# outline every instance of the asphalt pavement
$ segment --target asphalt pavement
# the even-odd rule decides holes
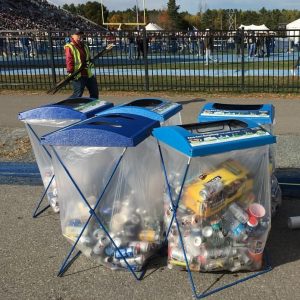
[[[36,219],[31,218],[32,210],[43,189],[39,182],[24,178],[19,179],[7,177],[0,185],[0,228],[2,241],[0,245],[0,299],[106,299],[192,299],[191,287],[186,272],[167,269],[166,258],[158,258],[151,263],[142,282],[135,280],[129,272],[114,272],[97,265],[84,256],[78,257],[62,278],[56,276],[63,259],[71,247],[61,234],[59,216],[49,210]],[[300,270],[300,230],[290,230],[287,226],[287,216],[300,215],[300,198],[285,199],[277,215],[273,220],[271,233],[267,245],[269,257],[273,267],[272,271],[208,297],[208,299],[245,299],[249,300],[272,299],[298,299],[300,292],[299,278]],[[275,133],[278,137],[277,162],[280,167],[299,167],[299,131],[300,96],[271,99],[259,95],[252,97],[224,96],[175,94],[163,95],[183,104],[183,123],[194,122],[202,105],[209,101],[215,101],[229,103],[274,103],[276,110],[276,122]],[[9,128],[24,127],[17,119],[17,112],[66,98],[66,93],[53,96],[34,94],[23,95],[24,94],[0,94],[0,127]],[[206,291],[253,273],[240,272],[236,274],[193,274],[199,291]],[[143,96],[159,96],[159,94],[142,94],[103,93],[103,99],[117,103]]]

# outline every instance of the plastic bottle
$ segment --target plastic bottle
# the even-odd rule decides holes
[[[236,219],[232,213],[228,210],[223,214],[222,219],[222,225],[226,232],[228,236],[234,239],[245,240],[247,239],[247,235],[245,232],[245,225]]]
[[[184,245],[187,253],[193,257],[200,255],[201,251],[200,246],[202,242],[202,240],[200,236],[191,236],[191,235],[184,238]]]
[[[228,208],[229,210],[232,214],[240,223],[244,224],[248,222],[249,218],[248,214],[237,204],[236,203],[232,203]]]
[[[214,230],[212,235],[207,241],[210,245],[214,247],[218,247],[222,246],[225,242],[225,238],[223,234],[220,230],[216,231]]]

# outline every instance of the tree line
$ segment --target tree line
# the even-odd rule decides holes
[[[300,18],[300,10],[294,10],[279,9],[267,10],[264,7],[258,11],[235,9],[210,9],[202,10],[201,7],[195,15],[188,12],[180,12],[180,6],[176,4],[176,0],[169,0],[166,7],[160,10],[146,10],[146,23],[152,22],[157,24],[167,30],[191,30],[194,28],[201,30],[208,28],[216,30],[222,30],[235,29],[241,24],[247,25],[254,24],[259,25],[264,24],[272,30],[284,29],[286,24]],[[136,22],[137,18],[137,10],[135,6],[124,11],[116,10],[109,11],[107,7],[103,6],[103,19],[102,16],[102,8],[100,3],[95,1],[89,1],[84,4],[64,4],[63,8],[74,14],[78,14],[83,16],[100,25],[104,23],[125,23]],[[139,22],[144,22],[144,12],[138,9],[138,18]],[[110,26],[110,29],[117,29],[113,26]],[[122,29],[126,29],[127,26],[122,26]],[[131,27],[127,27],[127,29],[134,29]]]

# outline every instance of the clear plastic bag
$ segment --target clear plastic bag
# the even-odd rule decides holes
[[[191,270],[204,272],[226,270],[230,271],[249,270],[257,270],[261,268],[262,264],[264,247],[271,227],[271,194],[269,164],[269,146],[264,146],[242,150],[238,150],[202,157],[190,158],[163,144],[163,154],[173,203],[175,207],[179,198],[177,216],[180,232],[174,221],[170,227],[173,210],[167,191],[164,198],[165,212],[165,224],[168,231],[170,225],[168,259],[169,268],[177,267],[186,269],[186,262],[182,248],[181,239],[186,253],[187,261]],[[184,179],[185,170],[188,170],[182,190],[181,186]],[[190,161],[189,169],[186,167]]]
[[[182,124],[181,113],[179,112],[177,113],[165,121],[161,123],[161,126],[167,126],[178,125]]]
[[[56,182],[54,175],[52,163],[50,153],[50,147],[46,145],[42,146],[40,143],[40,137],[44,135],[55,131],[75,123],[80,120],[64,120],[32,119],[28,119],[24,121],[31,143],[42,179],[45,190],[50,184],[46,194],[50,205],[55,212],[59,212],[59,203]],[[32,130],[28,127],[30,126]]]
[[[72,245],[81,236],[76,246],[87,256],[112,269],[122,269],[127,267],[124,257],[133,270],[137,271],[141,270],[147,259],[159,249],[163,240],[163,203],[164,179],[159,159],[159,154],[157,144],[151,136],[135,147],[126,149],[122,148],[80,147],[64,147],[58,146],[54,148],[57,155],[53,152],[53,163],[60,195],[60,205],[61,211],[60,215],[63,234]],[[96,216],[91,214],[89,206],[95,210]],[[118,163],[124,151],[124,155],[119,165]]]

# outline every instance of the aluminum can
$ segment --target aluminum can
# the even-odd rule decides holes
[[[104,246],[100,245],[100,244],[98,241],[95,246],[93,248],[93,253],[96,255],[102,255],[104,251]]]
[[[202,266],[200,267],[206,271],[212,271],[220,269],[223,269],[226,264],[226,259],[222,258],[217,259],[207,261],[204,265],[200,265]]]
[[[218,177],[215,178],[205,184],[205,188],[201,191],[200,190],[200,194],[205,202],[207,200],[210,198],[215,194],[217,194],[223,190],[224,186],[220,178]]]
[[[104,251],[105,255],[110,256],[114,256],[115,249],[111,246],[106,246],[108,247],[105,247]]]
[[[211,258],[229,257],[236,254],[237,252],[237,250],[236,249],[231,247],[232,246],[225,246],[227,247],[219,248],[209,248],[204,250],[202,254],[206,257]]]
[[[138,265],[137,269],[138,268],[141,268],[138,266],[141,266],[145,261],[145,257],[144,255],[140,255],[132,258],[126,258],[127,263],[135,270],[137,268],[134,266]],[[124,259],[123,259],[116,261],[123,267],[127,267],[127,265]]]
[[[115,255],[114,255],[116,259],[121,259],[121,258],[125,257],[126,258],[130,258],[134,257],[135,253],[135,249],[132,247],[126,247],[128,248],[123,248],[115,249]],[[122,256],[123,254],[123,257]]]
[[[139,238],[141,241],[150,242],[155,242],[159,241],[159,235],[153,230],[142,230],[139,234]]]
[[[129,247],[133,247],[138,254],[141,253],[145,253],[149,252],[149,251],[151,248],[151,243],[147,242],[130,242],[129,245]]]
[[[240,261],[236,260],[235,261],[234,260],[232,264],[229,268],[229,271],[234,272],[239,271],[241,269],[242,265]]]
[[[185,259],[184,254],[182,249],[176,248],[171,248],[169,252],[170,258],[178,261],[185,262]],[[190,262],[191,262],[192,258],[190,254],[186,253],[187,261]]]

